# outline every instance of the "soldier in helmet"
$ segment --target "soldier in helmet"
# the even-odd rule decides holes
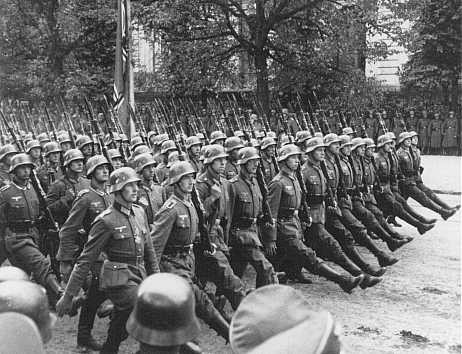
[[[218,144],[223,146],[227,137],[226,136],[222,131],[213,131],[210,135],[210,144]]]
[[[238,162],[239,158],[239,150],[244,147],[244,145],[239,137],[230,137],[226,139],[224,144],[225,150],[228,155],[228,159],[226,165],[224,174],[225,178],[229,180],[233,178],[239,174],[239,166]]]
[[[161,154],[163,158],[163,161],[157,166],[156,173],[157,182],[160,184],[165,181],[168,177],[168,158],[171,152],[177,151],[176,143],[172,140],[166,140],[162,143],[161,148]]]
[[[150,152],[137,156],[134,160],[135,171],[139,174],[141,180],[140,182],[137,203],[144,208],[146,213],[149,224],[153,225],[154,216],[163,205],[162,188],[155,180],[155,168],[156,162]]]
[[[60,145],[62,152],[64,153],[70,149],[73,148],[71,138],[67,132],[64,132],[58,136],[58,141]]]
[[[442,132],[443,138],[442,142],[443,154],[448,155],[457,155],[458,141],[458,122],[454,115],[454,111],[449,111],[448,118],[444,122],[442,128]]]
[[[195,313],[195,299],[194,294],[188,282],[181,277],[174,274],[164,273],[158,273],[150,276],[143,281],[138,290],[134,309],[127,323],[127,332],[141,345],[137,354],[153,354],[157,353],[176,354],[182,352],[181,348],[200,334],[200,325]]]
[[[228,182],[223,176],[227,155],[221,145],[216,144],[207,146],[204,152],[204,159],[205,171],[196,178],[196,186],[199,196],[203,203],[208,228],[213,242],[217,248],[214,254],[196,255],[199,259],[197,271],[201,279],[212,281],[216,284],[218,293],[225,295],[230,302],[233,309],[236,309],[245,295],[245,287],[241,280],[234,273],[228,261],[229,254],[228,241],[225,232],[229,216],[229,209]]]
[[[114,169],[115,170],[119,168],[124,167],[124,162],[123,157],[118,149],[109,149],[108,152],[108,156],[112,165]]]
[[[74,263],[82,251],[92,224],[95,218],[112,204],[113,200],[112,196],[107,193],[107,184],[109,177],[109,163],[105,157],[101,155],[94,155],[88,159],[86,166],[87,176],[90,180],[90,185],[88,189],[83,189],[78,193],[70,211],[69,216],[61,228],[59,234],[60,241],[59,248],[56,258],[60,263],[60,272],[64,281],[68,280]],[[99,290],[99,276],[104,258],[102,258],[95,262],[91,270],[91,279],[86,291],[86,300],[82,306],[78,326],[77,345],[94,350],[99,350],[102,348],[91,335],[91,332],[97,311],[98,307],[103,303],[106,298],[105,293]]]
[[[29,155],[21,153],[14,156],[11,161],[10,171],[13,175],[12,183],[0,189],[0,229],[2,232],[1,238],[5,243],[6,252],[11,265],[21,268],[29,274],[32,273],[34,280],[47,288],[50,296],[50,300],[55,301],[60,295],[62,290],[52,269],[49,261],[40,251],[37,244],[39,240],[39,231],[37,227],[41,214],[38,197],[36,192],[30,183],[30,177],[32,170],[35,166],[32,161]]]
[[[265,180],[268,185],[277,173],[277,166],[274,165],[273,158],[276,153],[276,147],[277,143],[272,137],[266,137],[262,139],[260,146],[261,156],[261,167]]]
[[[11,182],[10,169],[11,164],[11,160],[14,155],[18,153],[17,149],[14,145],[10,144],[6,144],[0,148],[0,187],[7,185]]]
[[[138,286],[147,275],[159,272],[158,263],[149,232],[149,226],[144,210],[139,206],[135,204],[137,198],[139,178],[134,170],[128,167],[122,167],[110,174],[110,191],[114,196],[114,202],[110,207],[96,217],[91,227],[87,241],[82,252],[76,261],[64,294],[57,305],[57,313],[61,316],[68,312],[72,305],[72,299],[77,295],[94,263],[98,260],[103,251],[107,258],[104,262],[101,270],[100,287],[115,306],[111,318],[107,338],[100,353],[117,353],[121,342],[126,339],[128,335],[125,328],[126,322],[134,305]]]
[[[30,280],[28,274],[23,270],[17,267],[11,266],[4,266],[0,267],[0,283],[7,281],[14,280],[19,280],[28,281]]]
[[[164,141],[169,140],[168,134],[160,134],[156,136],[155,142],[153,146],[153,155],[155,160],[158,166],[164,159],[164,157],[161,153],[161,146]]]
[[[196,171],[196,173],[201,173],[203,168],[202,163],[200,160],[200,154],[202,142],[201,141],[197,136],[191,136],[186,139],[185,144],[188,156],[188,160],[194,168]]]
[[[0,353],[24,353],[45,354],[45,351],[43,347],[43,341],[37,326],[32,319],[25,315],[15,312],[5,312],[0,314]]]
[[[228,225],[229,233],[229,244],[231,247],[231,264],[236,274],[241,278],[249,262],[257,272],[256,285],[258,287],[278,282],[276,274],[272,265],[265,256],[263,252],[263,246],[267,249],[275,243],[269,232],[261,232],[261,240],[259,236],[259,231],[266,231],[266,225],[262,225],[263,207],[263,198],[258,184],[256,178],[256,174],[260,161],[260,157],[258,151],[252,147],[247,147],[240,150],[238,163],[240,167],[239,174],[231,179],[229,186],[230,213]]]
[[[33,162],[37,167],[37,169],[41,167],[43,158],[42,155],[42,148],[38,140],[30,140],[26,145],[26,147],[25,152],[29,154],[31,157]]]
[[[78,148],[82,153],[84,157],[84,162],[94,154],[94,144],[93,139],[86,135],[83,135],[76,139],[77,150]]]
[[[190,196],[193,191],[196,173],[192,165],[186,161],[180,161],[173,164],[169,172],[169,182],[173,189],[173,193],[155,216],[153,229],[151,235],[157,255],[160,260],[160,269],[164,272],[172,273],[186,278],[192,287],[196,298],[196,313],[201,318],[223,338],[228,339],[228,324],[205,293],[197,284],[195,265],[195,256],[193,250],[193,245],[196,241],[199,226],[197,212]]]
[[[43,151],[44,150],[45,163],[38,169],[37,174],[41,184],[45,192],[47,192],[51,184],[60,179],[63,175],[62,170],[60,165],[61,159],[61,149],[57,142],[49,142],[44,145]]]

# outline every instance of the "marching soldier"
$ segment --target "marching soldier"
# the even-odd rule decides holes
[[[260,147],[261,155],[261,166],[264,177],[267,184],[269,184],[274,177],[277,173],[277,166],[275,166],[273,162],[273,158],[275,155],[277,142],[273,138],[269,137],[266,137],[262,139]]]
[[[188,156],[188,161],[189,161],[196,171],[196,173],[201,173],[203,168],[202,163],[200,160],[200,155],[202,142],[201,141],[197,136],[191,136],[186,139],[185,144]]]
[[[94,145],[93,139],[86,135],[83,135],[76,139],[77,150],[78,148],[82,153],[84,157],[85,164],[87,160],[93,155],[94,151]]]
[[[62,152],[64,153],[70,149],[73,148],[71,138],[67,132],[64,132],[58,136],[58,141],[60,145]]]
[[[46,288],[49,294],[51,302],[54,303],[61,294],[62,290],[52,269],[49,261],[40,251],[37,244],[39,240],[39,233],[38,226],[40,222],[41,214],[37,193],[31,185],[30,180],[31,171],[35,167],[29,155],[21,153],[14,156],[11,161],[10,172],[13,176],[11,183],[5,186],[0,189],[0,223],[1,237],[5,243],[6,252],[8,259],[12,265],[21,268],[29,274],[33,275],[34,280]]]
[[[37,136],[37,140],[38,140],[42,147],[43,149],[45,145],[45,144],[51,141],[47,133],[42,133]]]
[[[218,144],[223,146],[227,137],[226,136],[222,131],[213,131],[210,135],[210,144]]]
[[[38,178],[45,192],[47,192],[50,185],[59,179],[63,176],[62,170],[60,165],[61,153],[61,149],[57,142],[49,142],[44,145],[44,156],[46,160],[45,164],[40,167],[37,172]]]
[[[229,180],[235,177],[239,174],[239,166],[238,162],[239,158],[239,152],[244,146],[241,139],[238,137],[230,137],[226,139],[224,144],[225,150],[228,155],[228,159],[226,165],[224,174],[225,178]]]
[[[110,191],[114,196],[114,203],[107,209],[98,215],[92,225],[82,253],[78,258],[72,272],[64,294],[57,305],[57,312],[60,317],[70,310],[73,298],[77,295],[94,263],[98,260],[103,251],[107,258],[103,263],[100,281],[100,286],[114,305],[114,310],[112,314],[108,331],[108,335],[100,353],[117,353],[121,342],[128,337],[125,327],[128,318],[135,303],[138,286],[147,275],[159,272],[158,263],[149,232],[149,226],[144,210],[139,206],[135,204],[137,198],[139,178],[134,170],[128,167],[122,167],[110,174]]]
[[[177,149],[175,143],[173,140],[166,140],[162,143],[161,148],[161,155],[163,158],[162,163],[161,161],[157,167],[156,172],[157,183],[162,184],[168,177],[168,158],[170,154],[171,153],[178,150]]]
[[[11,182],[10,168],[11,166],[11,160],[14,155],[18,153],[17,149],[14,145],[10,144],[6,144],[0,148],[0,187],[7,185]]]
[[[196,300],[196,314],[201,318],[222,337],[228,340],[228,333],[229,325],[215,307],[204,291],[200,289],[196,282],[195,257],[193,250],[193,246],[198,235],[198,217],[196,209],[191,200],[191,194],[194,188],[195,170],[188,161],[180,161],[173,164],[169,172],[169,183],[173,188],[173,193],[155,216],[153,229],[151,234],[155,250],[160,261],[160,268],[162,272],[172,273],[184,277],[191,284]]]
[[[115,171],[116,170],[124,166],[123,156],[122,155],[118,149],[109,149],[108,152],[108,156],[112,165]]]
[[[60,243],[58,253],[56,257],[60,264],[60,269],[61,275],[66,282],[69,278],[73,264],[81,253],[90,231],[91,225],[97,216],[105,210],[112,204],[113,200],[112,196],[108,194],[106,184],[109,178],[109,163],[105,157],[100,155],[96,155],[88,159],[86,169],[87,176],[91,181],[88,189],[82,189],[78,194],[67,219],[61,228],[59,233]],[[92,337],[91,333],[98,308],[107,298],[103,291],[99,290],[99,277],[104,257],[100,257],[94,264],[91,270],[91,279],[86,291],[86,300],[82,306],[78,326],[77,345],[94,350],[99,350],[103,347]]]
[[[440,118],[440,113],[435,111],[434,115],[434,119],[430,121],[428,128],[430,141],[430,152],[433,154],[439,154],[441,149],[442,137],[442,122]]]
[[[42,160],[42,148],[38,140],[30,140],[26,145],[26,147],[25,152],[29,154],[30,155],[33,162],[35,164],[37,169],[41,167],[42,163],[41,158]]]

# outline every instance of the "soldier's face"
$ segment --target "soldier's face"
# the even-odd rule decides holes
[[[226,158],[220,158],[216,159],[212,162],[211,167],[214,172],[218,174],[223,174],[225,169],[226,163]]]
[[[413,136],[411,141],[412,145],[413,145],[417,146],[418,144],[418,136]]]
[[[311,152],[311,154],[312,158],[316,161],[323,161],[325,157],[325,149],[324,147],[320,147]]]
[[[239,149],[234,149],[236,150],[231,151],[230,156],[233,160],[238,160],[239,158]]]
[[[67,142],[59,144],[61,145],[61,148],[64,152],[72,148],[72,144],[70,142]]]
[[[142,171],[142,175],[143,179],[147,180],[148,181],[152,181],[154,177],[155,173],[155,166],[153,165],[145,167]]]
[[[53,152],[55,153],[51,153],[47,156],[49,156],[49,160],[51,163],[55,163],[55,164],[59,162],[60,158],[60,152]]]
[[[407,148],[409,148],[411,145],[411,139],[407,138],[409,139],[405,139],[403,142],[403,146]]]
[[[137,182],[131,182],[127,184],[126,184],[122,190],[121,191],[121,195],[124,200],[129,203],[133,203],[136,202],[139,188]]]
[[[296,171],[297,170],[300,163],[300,159],[299,155],[292,155],[286,159],[286,164],[288,168],[292,171]]]
[[[347,145],[349,146],[345,146],[341,148],[341,151],[344,155],[349,156],[351,155],[351,146]]]
[[[93,174],[96,181],[101,182],[99,183],[107,182],[109,178],[109,166],[107,165],[101,165],[103,166],[98,166],[95,170]]]
[[[39,148],[35,148],[31,149],[29,153],[32,158],[32,159],[36,160],[40,158],[41,154],[41,149]]]
[[[256,174],[257,169],[259,165],[260,161],[259,159],[251,159],[253,160],[249,160],[245,165],[246,169],[247,169],[248,173],[253,175]]]
[[[225,139],[219,139],[215,141],[214,144],[218,144],[222,146],[224,145]]]
[[[117,169],[120,168],[124,166],[123,162],[121,158],[113,158],[115,159],[111,159],[113,167],[115,168],[113,169]]]
[[[192,145],[190,149],[191,153],[194,157],[198,157],[200,154],[201,146],[199,145]]]
[[[270,157],[273,157],[275,154],[275,146],[273,145],[271,146],[270,146],[263,151]]]
[[[25,165],[21,166],[18,166],[14,171],[17,178],[21,180],[25,180],[29,178],[31,173],[31,166]]]
[[[83,164],[84,166],[83,160],[73,160],[69,165],[69,169],[73,172],[78,173],[82,173],[83,171]]]
[[[81,148],[81,150],[84,156],[91,156],[92,152],[92,148],[91,144],[89,144],[85,145],[85,146]]]
[[[360,156],[364,156],[365,154],[365,146],[363,145],[364,146],[360,146],[356,148],[356,153]]]
[[[373,155],[375,151],[375,147],[368,147],[365,151],[365,155],[368,157],[373,157]]]
[[[178,183],[178,185],[180,189],[183,193],[191,193],[193,189],[195,181],[195,174],[190,174],[183,176]]]

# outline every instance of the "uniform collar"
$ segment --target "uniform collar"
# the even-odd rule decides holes
[[[96,182],[95,184],[92,179],[90,186],[91,191],[92,190],[97,194],[101,196],[107,195],[108,194],[107,191],[106,184],[104,190],[102,190],[96,186]]]
[[[220,175],[213,171],[211,167],[208,167],[206,171],[207,178],[216,183],[216,184],[220,184],[221,182],[221,177]]]
[[[281,175],[293,180],[295,179],[295,173],[293,172],[291,173],[287,171],[286,170],[281,168],[280,171]]]
[[[130,208],[130,209],[123,205],[119,202],[118,201],[114,201],[114,205],[113,203],[114,208],[122,213],[127,216],[134,215],[134,213],[133,208]]]
[[[16,183],[14,179],[13,180],[11,183],[15,185],[18,189],[23,190],[29,190],[31,189],[31,185],[29,181],[25,184],[27,185],[22,186]]]
[[[309,156],[308,155],[306,162],[308,164],[314,167],[320,167],[320,161],[315,161]]]

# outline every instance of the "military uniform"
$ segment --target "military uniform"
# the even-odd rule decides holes
[[[162,206],[163,202],[163,198],[162,193],[163,188],[158,184],[154,182],[149,183],[149,184],[142,180],[139,185],[137,205],[138,204],[143,207],[145,211],[150,225],[153,225],[154,216]]]
[[[242,171],[238,175],[230,180],[229,188],[230,204],[229,232],[229,244],[232,248],[231,251],[231,264],[236,274],[241,278],[249,262],[254,267],[257,273],[256,286],[258,287],[278,282],[275,272],[272,265],[265,256],[262,251],[262,244],[260,240],[257,225],[257,220],[262,214],[262,196],[259,187],[255,178],[245,176]],[[277,241],[267,233],[262,233],[261,237],[266,241]]]
[[[46,194],[51,184],[60,179],[64,176],[61,169],[58,165],[54,166],[53,167],[50,163],[46,163],[40,167],[37,171],[37,176]]]
[[[262,156],[261,161],[261,167],[265,181],[268,185],[269,184],[277,173],[276,171],[276,167],[273,162],[271,158],[268,158],[264,156]]]
[[[240,168],[236,161],[231,161],[233,160],[228,159],[226,164],[224,174],[226,179],[230,180],[237,176],[239,173]]]
[[[419,139],[422,150],[422,151],[427,152],[429,145],[429,132],[428,128],[429,124],[429,118],[423,115],[417,120],[416,127],[416,131],[421,139]]]
[[[442,140],[442,121],[436,117],[434,117],[434,119],[430,121],[428,128],[430,141],[430,148],[432,153],[435,154],[439,154],[440,152]]]
[[[442,133],[443,137],[442,146],[445,152],[451,154],[456,154],[458,145],[458,124],[457,120],[453,117],[454,118],[448,117],[444,122],[442,128]]]
[[[73,296],[77,295],[94,263],[95,263],[103,251],[108,258],[104,262],[101,273],[100,286],[114,305],[114,309],[111,319],[107,337],[102,352],[107,353],[117,352],[119,345],[128,335],[124,327],[134,305],[138,286],[147,275],[159,272],[159,268],[156,256],[149,233],[149,225],[142,206],[134,205],[129,209],[118,202],[114,202],[114,204],[96,217],[83,250],[77,261],[66,288],[66,294]]]
[[[11,183],[11,176],[9,173],[9,167],[2,163],[0,166],[0,188]]]
[[[189,155],[188,158],[188,162],[192,165],[196,172],[197,173],[201,173],[203,170],[203,162],[198,159],[194,158]]]
[[[166,180],[168,179],[168,174],[169,168],[168,168],[166,163],[165,162],[161,162],[157,167],[155,171],[156,180],[157,180],[159,184],[161,184]]]
[[[372,114],[369,114],[365,120],[365,125],[367,136],[375,138],[377,137],[377,131],[378,133],[377,125],[377,121],[373,116]]]

